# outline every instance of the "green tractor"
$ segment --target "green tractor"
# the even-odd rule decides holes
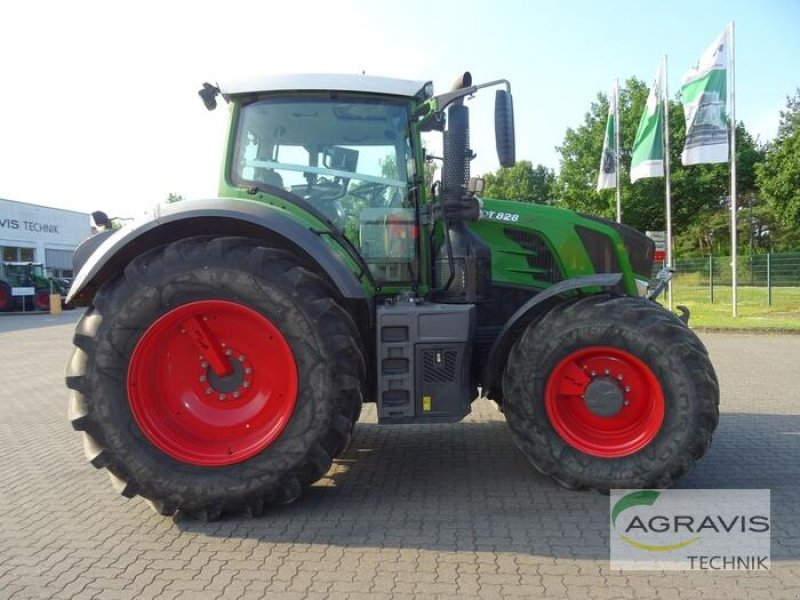
[[[43,264],[27,262],[1,262],[0,267],[0,313],[17,309],[46,311],[50,309],[50,300],[51,294],[57,294],[61,296],[63,305],[69,285],[62,279],[52,278],[47,275]]]
[[[649,290],[655,248],[649,239],[627,226],[561,209],[481,197],[482,180],[470,177],[469,114],[465,101],[484,88],[495,87],[495,139],[501,166],[514,164],[514,128],[510,85],[504,79],[476,86],[466,72],[448,92],[435,96],[431,83],[364,76],[321,75],[272,77],[229,85],[204,84],[200,96],[211,111],[220,96],[229,104],[230,127],[218,198],[159,206],[148,219],[90,239],[75,254],[76,277],[68,300],[89,307],[78,325],[68,369],[69,419],[83,435],[86,456],[95,467],[107,469],[117,490],[127,497],[141,495],[162,515],[180,511],[206,520],[232,513],[260,514],[267,505],[290,502],[319,479],[346,447],[364,402],[376,402],[379,424],[454,423],[468,415],[477,397],[493,399],[505,414],[513,440],[535,468],[573,489],[665,487],[689,471],[709,446],[718,418],[718,384],[706,350],[685,322],[652,300],[668,277]],[[441,180],[426,186],[422,132],[443,132]]]

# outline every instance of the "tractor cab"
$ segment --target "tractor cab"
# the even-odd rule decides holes
[[[228,174],[231,184],[254,193],[261,192],[291,198],[300,207],[330,223],[359,251],[377,280],[398,282],[414,280],[418,271],[415,226],[418,188],[417,165],[409,126],[410,104],[402,98],[374,97],[355,94],[296,93],[255,96],[241,102],[234,136],[232,161]]]
[[[307,75],[267,77],[260,80],[216,86],[205,84],[201,94],[208,108],[214,108],[219,94],[231,103],[232,123],[220,196],[283,199],[290,203],[289,210],[303,219],[314,214],[354,249],[373,287],[389,295],[415,290],[425,295],[452,285],[451,267],[458,268],[458,252],[482,244],[463,227],[464,220],[478,220],[478,202],[468,185],[470,160],[468,111],[462,100],[480,88],[501,85],[507,89],[499,91],[498,148],[505,149],[500,161],[505,167],[513,164],[513,124],[508,81],[502,80],[474,86],[469,73],[463,74],[449,92],[434,97],[432,83],[357,75]],[[425,186],[424,170],[426,157],[421,144],[422,131],[443,131],[445,151],[442,166],[442,181],[435,194]],[[488,271],[484,268],[476,288],[488,288]],[[435,228],[446,213],[448,229]],[[450,301],[464,290],[451,290]]]
[[[21,262],[2,262],[2,279],[6,281],[14,287],[40,287],[47,279],[43,264],[39,263]]]

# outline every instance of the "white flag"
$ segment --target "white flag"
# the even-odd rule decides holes
[[[609,109],[604,139],[598,178],[597,187],[598,192],[603,189],[616,188],[617,168],[616,129],[618,125],[615,116],[618,91],[616,82],[615,81],[609,100]]]
[[[682,164],[687,165],[706,163],[720,163],[727,162],[729,158],[728,129],[726,104],[727,100],[727,79],[728,33],[727,28],[704,53],[697,64],[683,75],[681,93],[686,123],[686,140],[682,155]]]
[[[632,150],[631,169],[631,183],[641,178],[664,176],[663,110],[662,100],[664,85],[663,61],[659,66],[650,89],[646,106],[641,118]]]

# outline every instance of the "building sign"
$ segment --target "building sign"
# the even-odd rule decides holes
[[[59,234],[59,225],[52,223],[46,223],[27,221],[21,221],[7,217],[0,220],[0,229],[18,230],[22,229],[26,231],[31,231],[39,233]]]
[[[88,214],[77,212],[0,199],[0,245],[15,245],[10,242],[36,242],[53,243],[74,248],[91,235],[91,226]]]

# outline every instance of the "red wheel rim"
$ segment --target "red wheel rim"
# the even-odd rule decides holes
[[[48,310],[50,307],[50,297],[48,291],[38,291],[35,296],[35,303],[37,307],[42,310]]]
[[[657,378],[649,367],[630,353],[611,347],[596,346],[582,349],[572,353],[559,362],[549,377],[545,393],[545,408],[553,428],[571,446],[589,455],[606,458],[616,458],[631,455],[646,447],[657,435],[663,422],[665,407],[663,392]],[[599,389],[614,401],[604,409],[612,414],[601,415],[590,407],[591,396],[599,397]]]
[[[297,371],[293,353],[284,337],[270,320],[250,308],[229,301],[209,300],[189,303],[171,310],[152,324],[137,343],[130,361],[127,383],[128,398],[135,420],[148,440],[162,451],[179,461],[200,466],[225,466],[245,461],[271,445],[284,430],[294,409],[297,393]],[[221,362],[230,371],[227,376],[219,374]]]

